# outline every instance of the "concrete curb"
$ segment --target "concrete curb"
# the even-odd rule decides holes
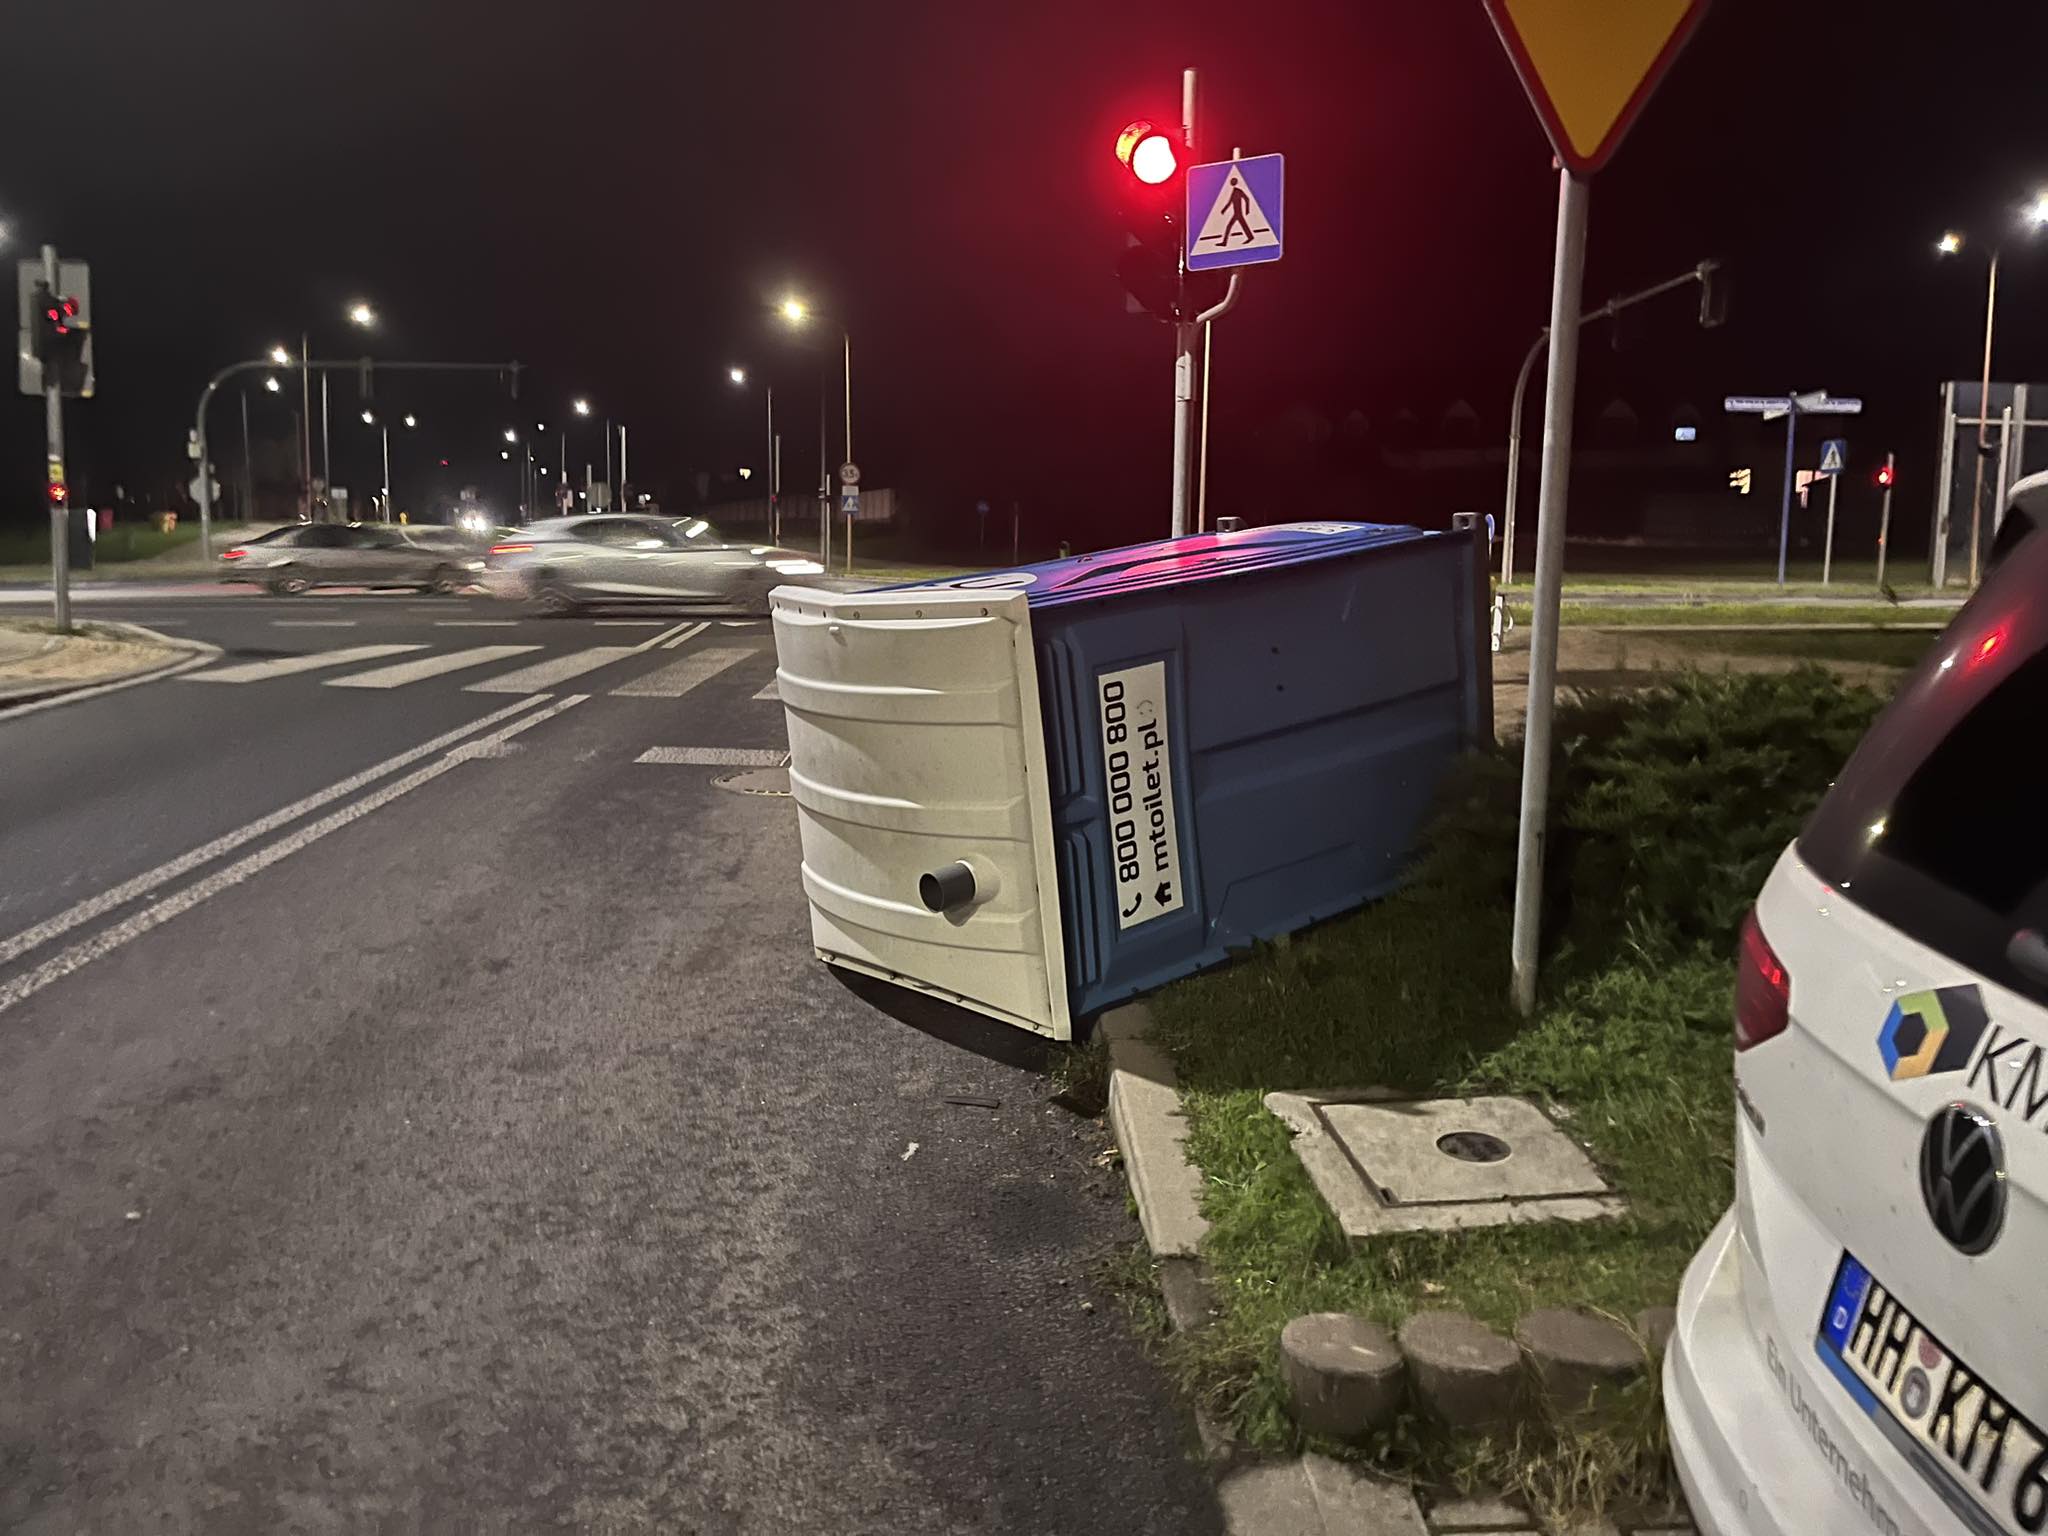
[[[0,718],[10,718],[91,698],[167,677],[204,665],[220,656],[220,648],[204,642],[169,635],[127,622],[94,620],[103,628],[120,631],[130,638],[183,654],[172,660],[154,664],[114,678],[55,683],[14,693],[0,693]]]
[[[1185,1153],[1186,1124],[1180,1112],[1177,1073],[1171,1060],[1144,1038],[1152,1019],[1142,1003],[1131,1003],[1106,1014],[1098,1026],[1108,1044],[1111,1066],[1108,1105],[1109,1123],[1122,1154],[1147,1244],[1155,1258],[1196,1258],[1209,1226],[1200,1211],[1201,1177]]]
[[[1175,1331],[1186,1331],[1209,1322],[1206,1268],[1199,1262],[1199,1249],[1209,1227],[1200,1210],[1201,1176],[1185,1151],[1187,1125],[1180,1111],[1177,1073],[1170,1058],[1144,1038],[1152,1019],[1142,1004],[1132,1003],[1107,1013],[1098,1024],[1110,1052],[1109,1120],[1120,1150],[1147,1244],[1161,1268],[1161,1285]],[[1219,1501],[1231,1536],[1427,1536],[1417,1501],[1406,1487],[1376,1480],[1342,1463],[1314,1454],[1286,1460],[1250,1457],[1209,1414],[1197,1408],[1195,1416],[1204,1456],[1217,1474]]]

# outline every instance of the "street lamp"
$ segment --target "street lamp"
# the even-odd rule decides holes
[[[291,353],[282,345],[274,345],[269,354],[270,360],[278,366],[289,366],[292,361]]]
[[[277,377],[273,375],[265,377],[265,389],[273,394],[281,392],[281,384]]]
[[[503,435],[504,440],[508,443],[512,443],[517,441],[517,434],[516,429],[508,427],[504,430]]]
[[[1977,445],[1971,507],[1969,584],[1974,588],[1978,580],[1985,461],[1989,454],[1989,390],[1996,307],[1997,280],[2003,241],[1993,245],[1987,271],[1984,341],[1978,404]],[[2048,224],[2048,190],[2037,193],[2033,202],[2022,209],[2017,222],[2022,230],[2030,234]],[[1935,557],[1938,586],[1946,582],[1946,524],[1945,515],[1938,530]],[[1936,245],[1941,255],[1957,255],[1966,243],[1961,233],[1948,230]]]
[[[764,380],[767,414],[767,440],[768,456],[765,474],[769,494],[771,543],[780,544],[779,506],[780,477],[779,472],[779,443],[775,433],[772,384]],[[744,387],[748,379],[747,371],[738,365],[728,368],[728,380],[736,387]]]
[[[573,411],[579,416],[588,417],[592,411],[588,399],[578,398],[573,403]]]
[[[820,463],[821,563],[829,563],[830,545],[830,485],[829,452],[826,442],[825,401],[821,395],[820,446]],[[842,324],[842,391],[844,403],[845,463],[854,463],[852,434],[850,334]],[[802,329],[812,317],[813,311],[807,301],[795,296],[788,296],[780,303],[779,310],[784,321],[794,329]]]
[[[347,317],[352,324],[362,328],[371,328],[375,326],[377,319],[374,309],[366,302],[358,301],[348,306]]]
[[[417,428],[417,421],[415,415],[408,413],[403,418],[403,425],[409,429]]]

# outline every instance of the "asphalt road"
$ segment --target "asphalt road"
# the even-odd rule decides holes
[[[94,598],[89,609],[222,645],[219,661],[182,677],[0,721],[0,1441],[0,1529],[21,1532],[1205,1532],[1220,1523],[1178,1411],[1093,1270],[1135,1233],[1100,1127],[1047,1104],[1044,1080],[871,1007],[810,958],[791,802],[721,790],[713,757],[767,762],[784,744],[767,625],[652,614],[634,623],[513,619],[478,601],[145,594]]]

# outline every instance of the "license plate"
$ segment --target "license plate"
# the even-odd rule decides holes
[[[1815,1346],[1822,1360],[1898,1451],[1924,1476],[1968,1529],[1989,1536],[2030,1536],[2048,1529],[2048,1436],[2022,1415],[1969,1365],[1955,1357],[1864,1265],[1846,1252],[1839,1263],[1818,1330]]]

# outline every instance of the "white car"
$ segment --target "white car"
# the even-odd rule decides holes
[[[821,575],[825,567],[802,553],[730,540],[701,518],[600,514],[547,519],[516,530],[489,548],[483,586],[492,595],[533,601],[550,612],[567,614],[602,604],[703,602],[734,606],[751,613],[766,613],[768,592],[783,581]]]
[[[1696,1518],[1707,1533],[2036,1533],[2048,1528],[2048,868],[2048,814],[2035,777],[2048,730],[2048,536],[2018,539],[1869,733],[1763,888],[1740,943],[1735,1025],[1736,1199],[1685,1274],[1664,1379],[1673,1454]]]

